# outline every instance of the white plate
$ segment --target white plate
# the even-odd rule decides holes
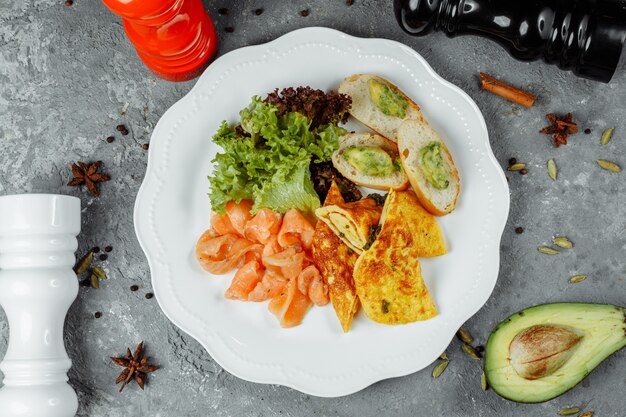
[[[327,28],[308,28],[292,32],[264,45],[242,48],[222,56],[207,69],[190,92],[163,115],[152,135],[147,172],[135,204],[135,229],[150,266],[154,290],[160,306],[171,321],[200,342],[220,365],[234,375],[250,381],[285,385],[313,395],[330,397],[350,394],[382,379],[404,375],[423,369],[445,349],[458,328],[486,302],[496,283],[499,265],[499,242],[508,213],[509,197],[507,182],[491,151],[486,126],[480,111],[468,95],[436,74],[421,56],[408,47],[390,40],[356,38]],[[237,121],[239,110],[248,104],[252,95],[262,95],[278,87],[305,85],[323,89],[335,89],[344,77],[356,73],[374,73],[389,79],[410,95],[420,105],[427,120],[442,134],[457,164],[462,184],[456,211],[440,220],[449,251],[445,257],[422,260],[423,274],[440,314],[427,321],[399,326],[378,325],[359,314],[348,334],[343,334],[331,306],[312,308],[299,327],[283,330],[267,309],[267,303],[244,303],[224,299],[223,294],[230,282],[230,276],[211,276],[201,270],[194,257],[194,243],[209,224],[210,204],[207,194],[211,160],[217,149],[210,139],[222,120]]]

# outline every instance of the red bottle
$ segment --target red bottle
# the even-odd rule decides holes
[[[106,6],[121,17],[127,36],[134,45],[140,58],[157,76],[172,81],[185,81],[197,77],[207,65],[209,60],[217,51],[217,40],[214,27],[200,0],[103,0]]]

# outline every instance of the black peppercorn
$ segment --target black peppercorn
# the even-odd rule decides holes
[[[146,299],[150,299],[154,297],[154,294],[152,293],[146,293],[145,297]]]
[[[100,247],[96,246],[92,248],[92,252],[95,253],[96,253],[100,252]]]
[[[218,9],[218,13],[221,15],[227,15],[228,13],[228,9],[224,7]]]
[[[524,232],[524,228],[522,227],[516,227],[515,230],[516,234],[522,234]]]
[[[264,9],[263,8],[259,8],[255,10],[254,9],[254,14],[257,16],[261,15],[263,13]]]
[[[73,5],[73,1],[71,0],[67,0],[63,3],[66,4],[64,5],[68,7]]]
[[[513,165],[517,163],[517,159],[515,158],[510,158],[508,162],[509,162],[509,165]]]
[[[522,175],[526,175],[528,172],[529,171],[525,168],[521,170],[520,169],[520,174]]]
[[[107,143],[112,143],[115,139],[115,137],[114,136],[110,136],[106,138]]]
[[[100,312],[96,312],[94,315],[95,318],[97,319],[102,317],[102,313]]]
[[[130,290],[134,292],[138,290],[140,288],[136,285],[132,285],[130,288]]]
[[[104,249],[105,252],[111,252],[113,250],[112,246],[108,245],[110,246],[106,246]]]
[[[234,32],[234,28],[231,26],[226,27],[224,30],[226,30],[224,31],[228,33],[232,33]]]
[[[101,254],[99,257],[100,260],[103,261],[107,260],[108,259],[108,255],[106,254]]]
[[[144,143],[142,146],[142,149],[147,150],[149,149],[149,145],[148,143]]]
[[[300,11],[300,15],[303,17],[307,17],[310,13],[311,12],[307,9]]]
[[[586,128],[584,131],[585,134],[589,134],[591,133],[591,129],[590,128]]]

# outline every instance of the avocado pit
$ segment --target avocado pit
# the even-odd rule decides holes
[[[520,377],[530,380],[538,379],[552,374],[566,363],[571,357],[584,336],[574,328],[551,324],[542,324],[529,327],[518,333],[512,341],[509,348],[509,358],[512,366]]]

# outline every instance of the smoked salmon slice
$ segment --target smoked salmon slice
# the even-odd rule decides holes
[[[299,291],[308,296],[314,304],[320,306],[328,304],[329,300],[328,286],[324,281],[318,269],[313,265],[309,265],[301,271],[297,278],[297,282]]]
[[[252,219],[251,210],[254,203],[250,200],[243,200],[238,204],[231,200],[226,205],[226,211],[233,228],[234,228],[241,237],[245,236],[245,227],[248,221]]]
[[[304,216],[296,209],[290,209],[285,214],[283,218],[282,225],[278,234],[278,242],[283,248],[292,247],[299,247],[307,250],[310,249],[312,243],[314,232],[314,228]]]
[[[282,221],[282,215],[269,209],[265,208],[259,211],[253,218],[246,223],[244,230],[244,236],[249,240],[260,243],[264,245],[269,241],[271,237],[279,232]]]
[[[262,245],[251,242],[236,235],[230,234],[214,237],[209,229],[201,236],[196,245],[196,256],[204,270],[213,274],[224,274],[236,267],[240,266],[245,254],[252,251],[262,251]]]
[[[210,220],[211,228],[216,236],[224,235],[229,234],[238,234],[237,230],[233,226],[231,222],[228,214],[221,214],[213,212]]]
[[[288,281],[280,275],[270,270],[265,270],[262,280],[255,287],[248,295],[248,301],[252,301],[256,302],[265,301],[273,298],[280,294],[283,290]]]
[[[296,279],[304,267],[305,255],[303,252],[298,252],[294,247],[290,247],[281,252],[268,256],[263,256],[263,263],[267,269],[271,270],[283,276],[288,279]]]
[[[268,307],[270,312],[275,315],[282,327],[287,328],[296,326],[300,324],[304,316],[312,304],[308,297],[299,291],[296,279],[291,279],[282,292],[271,300]]]
[[[239,269],[237,271],[234,276],[230,286],[225,293],[225,298],[232,299],[247,301],[249,295],[260,282],[261,282],[263,273],[262,270],[262,266],[255,260],[245,264]]]

